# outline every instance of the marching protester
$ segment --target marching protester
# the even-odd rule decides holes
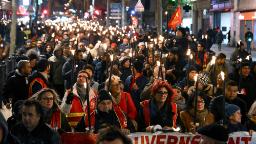
[[[63,112],[67,115],[67,119],[71,127],[75,129],[77,131],[85,131],[85,128],[89,126],[88,115],[87,110],[89,106],[90,112],[90,116],[91,126],[93,126],[95,122],[95,113],[97,102],[97,95],[89,85],[90,81],[89,74],[84,70],[82,70],[78,72],[77,80],[73,87],[65,92],[65,94],[62,100],[61,107],[60,107]],[[89,99],[89,105],[86,104]]]
[[[47,60],[49,61],[51,66],[50,73],[50,81],[51,81],[53,86],[61,97],[62,98],[64,94],[64,79],[62,75],[62,68],[64,64],[66,61],[63,55],[63,50],[60,45],[57,45],[54,50],[53,52],[53,56],[52,56]]]
[[[66,118],[66,115],[62,112],[61,111],[59,107],[59,97],[55,90],[49,88],[45,88],[41,90],[33,95],[30,99],[38,100],[41,105],[43,109],[44,115],[44,120],[48,125],[49,123],[50,127],[57,131],[57,130],[64,131],[71,131],[71,129]]]
[[[226,107],[224,105],[225,103],[232,104],[236,105],[240,107],[239,109],[241,109],[242,121],[243,125],[246,122],[247,106],[246,102],[239,98],[237,92],[238,94],[238,86],[236,82],[234,81],[228,81],[225,86],[225,91],[223,94],[223,95],[218,96],[213,99],[210,104],[209,107],[210,112],[214,115],[215,122],[217,122],[221,120],[226,120],[224,108]]]
[[[105,83],[105,88],[107,91],[108,89],[111,94],[113,101],[113,105],[116,105],[122,109],[122,110],[131,121],[132,119],[133,124],[137,127],[136,118],[137,120],[137,110],[135,106],[134,102],[130,94],[126,92],[122,91],[122,86],[120,78],[117,76],[113,75],[111,78],[111,82],[110,83],[108,78]],[[107,84],[111,83],[110,84],[110,85]]]
[[[202,70],[206,69],[206,67],[209,61],[209,55],[205,48],[204,44],[200,42],[197,44],[197,51],[195,53],[195,61],[197,69],[201,71]]]
[[[239,65],[242,61],[246,60],[246,58],[250,55],[245,49],[244,43],[241,41],[238,42],[236,47],[237,47],[232,54],[230,58],[231,63],[232,65],[235,69],[239,69]]]
[[[179,132],[182,136],[189,133],[203,143],[211,142],[223,143],[227,141],[228,133],[255,129],[255,121],[254,114],[256,93],[254,93],[256,68],[251,55],[246,51],[243,43],[239,42],[229,61],[229,53],[217,52],[212,47],[213,43],[217,43],[220,51],[223,39],[220,28],[210,28],[206,31],[203,29],[199,31],[198,36],[191,34],[188,28],[168,29],[162,36],[153,29],[144,29],[133,25],[121,27],[113,26],[103,26],[104,20],[100,20],[96,17],[92,17],[80,19],[67,9],[67,13],[62,14],[68,17],[54,20],[38,17],[38,22],[32,22],[31,27],[22,24],[16,27],[21,31],[30,31],[24,44],[18,43],[15,55],[8,59],[1,53],[0,59],[6,60],[0,63],[1,72],[0,79],[3,79],[4,88],[0,90],[0,95],[4,105],[1,111],[11,112],[11,116],[8,120],[8,127],[11,132],[10,135],[0,121],[0,136],[2,128],[6,131],[5,135],[16,137],[22,143],[64,143],[63,138],[77,140],[82,137],[92,136],[96,140],[95,135],[99,134],[98,143],[116,142],[121,143],[135,143],[140,141],[155,140],[151,137],[156,136],[157,143],[161,141],[161,135],[155,135],[154,132]],[[0,54],[3,47],[9,47],[9,34],[1,38]],[[214,136],[218,130],[222,133],[222,137]],[[125,135],[129,135],[134,141],[129,140]],[[2,63],[6,64],[3,70]],[[62,139],[56,134],[59,133]]]
[[[232,73],[229,75],[229,79],[230,79],[237,82],[238,86],[238,90],[239,94],[238,96],[245,101],[249,109],[250,106],[251,108],[252,103],[256,100],[255,97],[256,93],[254,89],[256,87],[256,83],[252,74],[251,73],[251,65],[248,61],[244,61],[240,63],[240,66],[238,72],[236,71]]]
[[[206,68],[206,70],[209,74],[210,79],[213,84],[216,84],[218,75],[222,72],[220,71],[224,72],[225,76],[229,76],[227,75],[229,74],[228,67],[225,61],[226,61],[226,55],[223,53],[219,53],[217,57],[216,56],[216,60],[213,63],[209,62]]]
[[[30,62],[27,60],[20,60],[17,65],[17,69],[15,71],[14,75],[10,77],[7,81],[5,86],[3,90],[3,96],[4,100],[3,100],[8,107],[9,108],[11,108],[11,103],[13,107],[15,103],[19,100],[24,100],[28,98],[29,92],[29,84],[28,77],[31,73],[31,71]]]
[[[29,143],[33,141],[33,142],[38,143],[57,144],[59,144],[60,140],[59,135],[44,123],[43,118],[43,109],[38,101],[34,100],[27,100],[23,103],[22,110],[22,122],[18,124],[12,128],[11,133],[19,139],[21,143]]]
[[[241,124],[241,120],[242,114],[241,116],[240,108],[237,106],[233,104],[229,104],[225,105],[225,112],[227,119],[227,128],[229,133],[231,133],[239,131],[247,131],[247,128],[243,125]]]
[[[183,123],[188,133],[189,132],[195,133],[197,129],[210,124],[214,123],[214,118],[213,114],[209,112],[207,107],[205,104],[205,97],[203,92],[199,92],[198,96],[196,96],[196,93],[188,99],[186,109],[185,111],[181,111],[180,114],[181,120]],[[195,104],[195,100],[197,99],[197,101]],[[196,104],[198,105],[195,105]]]
[[[144,76],[142,72],[143,72],[143,63],[139,60],[138,59],[133,62],[132,71],[132,75],[131,75],[128,77],[127,78],[124,85],[124,91],[130,93],[132,97],[134,103],[138,112],[139,109],[140,103],[140,95],[143,89],[148,82],[148,79]]]
[[[37,70],[33,72],[29,78],[29,97],[30,97],[34,94],[39,91],[43,88],[47,88],[50,87],[49,78],[50,68],[50,64],[48,60],[46,59],[40,59],[37,64]]]
[[[109,93],[105,90],[101,90],[99,93],[98,100],[97,99],[98,104],[97,105],[97,110],[95,116],[95,132],[97,132],[101,130],[101,129],[105,129],[109,127],[114,126],[119,127],[123,133],[128,134],[134,131],[134,127],[129,117],[127,117],[123,110],[122,110],[120,106],[114,104],[112,98]]]
[[[65,89],[70,89],[73,85],[75,83],[76,79],[77,76],[79,71],[82,70],[85,65],[85,63],[86,62],[82,61],[83,57],[83,52],[79,49],[77,50],[75,50],[74,55],[73,57],[67,60],[64,64],[62,68],[62,74],[64,78],[65,84]]]
[[[146,100],[142,102],[141,103],[141,107],[139,113],[139,118],[138,123],[139,129],[140,131],[153,132],[154,126],[160,125],[162,128],[167,130],[171,130],[172,127],[176,127],[177,113],[177,104],[173,102],[172,103],[173,94],[174,94],[172,89],[170,85],[165,81],[160,80],[156,80],[153,85],[151,89],[152,93],[152,97],[150,100]]]

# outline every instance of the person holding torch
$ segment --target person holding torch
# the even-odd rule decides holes
[[[80,70],[78,74],[76,83],[74,85],[72,91],[71,90],[67,90],[62,101],[61,108],[62,111],[66,114],[67,114],[67,118],[70,125],[74,130],[79,131],[85,131],[85,128],[89,126],[88,116],[89,116],[87,111],[88,109],[88,104],[87,100],[89,96],[90,119],[91,126],[92,125],[94,125],[95,119],[95,111],[97,103],[96,104],[97,98],[97,96],[89,84],[90,82],[89,74],[84,70]]]

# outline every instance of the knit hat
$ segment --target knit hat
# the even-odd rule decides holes
[[[226,104],[225,107],[225,111],[226,117],[230,117],[231,116],[236,112],[241,109],[239,108],[241,107],[236,106],[238,105],[230,104]]]
[[[228,134],[228,130],[222,126],[218,124],[214,123],[215,124],[208,125],[199,129],[198,128],[198,133],[202,135],[206,136],[213,139],[217,141],[225,142],[227,141],[229,136]]]
[[[242,61],[240,65],[241,67],[241,68],[245,66],[249,66],[250,68],[250,62],[247,60],[243,60],[245,61]]]
[[[202,83],[203,85],[207,85],[209,81],[209,77],[208,73],[204,72],[203,72],[199,74],[198,77],[198,82]]]
[[[133,63],[133,67],[139,72],[142,72],[143,68],[143,62],[140,60],[136,59]]]
[[[98,104],[104,100],[112,100],[110,93],[103,89],[103,91],[102,89],[99,93],[99,95],[97,100]]]

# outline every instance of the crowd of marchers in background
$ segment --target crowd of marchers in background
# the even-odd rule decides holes
[[[248,46],[239,40],[228,64],[225,53],[220,53],[215,56],[215,52],[210,49],[216,43],[220,52],[223,35],[220,29],[208,30],[205,34],[201,31],[196,35],[190,34],[188,29],[181,27],[171,33],[167,33],[161,36],[152,31],[140,31],[128,26],[122,28],[114,27],[104,27],[93,21],[82,21],[74,19],[70,22],[54,22],[48,21],[40,23],[31,31],[29,36],[24,41],[26,27],[22,25],[18,26],[18,32],[21,37],[17,37],[17,43],[15,54],[17,65],[15,71],[10,72],[6,81],[1,100],[6,107],[12,110],[12,116],[8,118],[6,124],[2,119],[0,125],[0,132],[4,131],[1,141],[28,143],[32,141],[36,143],[59,143],[59,135],[64,132],[84,132],[88,131],[97,133],[104,129],[116,127],[120,130],[112,130],[113,133],[121,131],[119,139],[129,142],[124,135],[136,132],[175,131],[180,128],[179,132],[200,133],[204,138],[211,137],[211,129],[218,129],[223,132],[223,136],[210,138],[207,141],[214,139],[219,142],[226,142],[229,133],[240,131],[246,131],[251,132],[256,130],[256,90],[256,64],[250,56],[250,51],[244,49]],[[1,32],[1,40],[0,57],[3,61],[7,57],[9,46],[9,39],[5,34]]]

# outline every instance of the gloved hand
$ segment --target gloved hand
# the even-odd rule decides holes
[[[72,102],[74,98],[74,94],[71,92],[70,92],[67,97],[66,102],[66,104],[72,104]]]

